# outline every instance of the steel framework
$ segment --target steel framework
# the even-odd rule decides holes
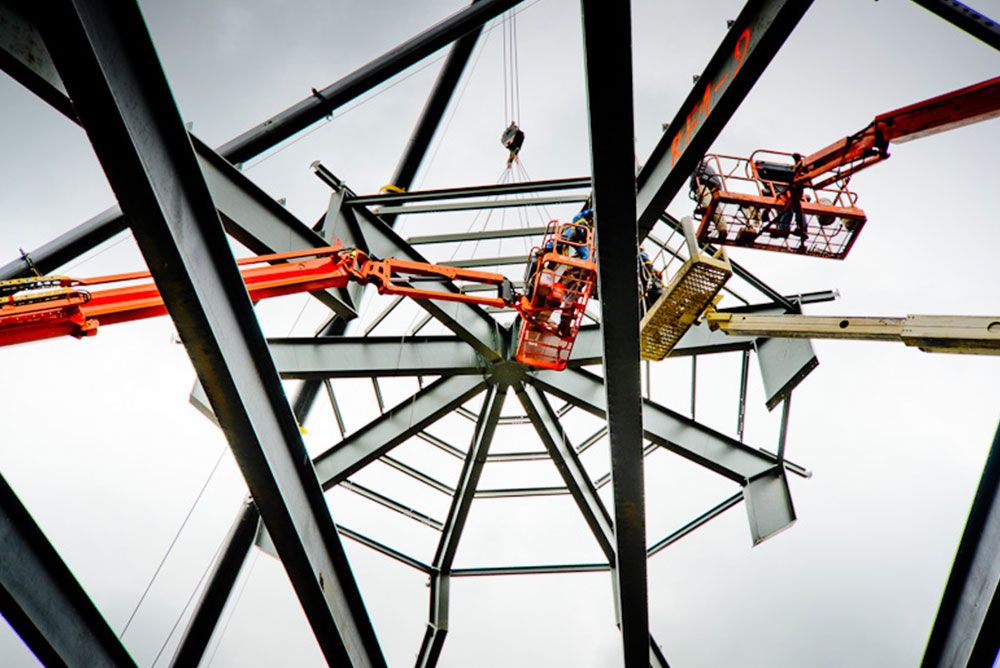
[[[582,0],[593,177],[359,196],[321,164],[313,170],[331,189],[330,207],[314,226],[298,220],[236,168],[448,44],[452,47],[389,183],[409,190],[486,22],[519,4],[516,0],[480,0],[214,150],[185,130],[137,6],[133,1],[58,0],[43,14],[27,3],[1,0],[0,67],[87,132],[119,204],[0,269],[0,279],[52,271],[123,230],[131,228],[201,381],[191,397],[219,422],[251,494],[233,525],[172,661],[175,666],[199,665],[247,555],[255,544],[280,558],[328,664],[377,667],[386,663],[340,541],[344,536],[430,577],[429,619],[415,665],[436,666],[448,632],[451,579],[502,574],[610,572],[625,666],[667,666],[666,653],[649,634],[646,560],[743,501],[755,545],[792,525],[796,521],[787,475],[810,475],[784,456],[792,392],[818,363],[809,341],[725,336],[702,325],[692,329],[672,354],[677,357],[739,352],[743,358],[737,439],[719,432],[664,405],[642,395],[638,337],[635,244],[645,239],[677,255],[656,233],[680,228],[665,209],[812,4],[801,0],[748,0],[636,178],[634,174],[630,4]],[[398,215],[592,201],[597,213],[601,310],[580,333],[567,371],[533,371],[512,359],[512,323],[470,304],[419,302],[426,319],[402,337],[372,334],[400,302],[399,298],[359,332],[360,288],[314,293],[331,314],[315,338],[264,338],[237,273],[225,234],[258,253],[325,247],[334,236],[375,256],[425,261],[419,248],[477,240],[540,236],[539,227],[403,237],[393,229]],[[3,549],[0,560],[0,611],[46,665],[133,665],[126,651],[12,491],[0,480]],[[599,563],[454,568],[455,555],[474,498],[570,495],[605,558]],[[987,630],[996,614],[997,570],[989,555],[997,529],[997,452],[992,454],[924,661],[929,665],[972,665],[997,652]],[[643,468],[645,457],[662,448],[739,485],[738,491],[652,544],[646,538]],[[337,486],[440,532],[434,556],[425,562],[360,531],[335,523],[322,494]],[[371,378],[379,398],[381,415],[309,461],[298,428],[324,389],[344,430],[331,379]],[[451,498],[443,521],[350,478],[378,461]],[[755,351],[770,408],[783,406],[781,435],[775,453],[742,442],[750,351]],[[489,461],[552,460],[563,484],[551,487],[479,488],[481,473]],[[734,270],[754,296],[729,293],[744,304],[733,312],[799,313],[803,304],[834,298],[831,292],[784,296],[735,262]],[[394,447],[417,438],[462,463],[458,481],[451,485],[393,456]],[[952,2],[918,2],[997,49],[997,24]],[[489,452],[498,428],[519,421],[534,428],[545,452]],[[447,415],[466,416],[475,426],[469,446],[457,447],[428,430]],[[421,380],[420,390],[395,406],[383,406],[379,380],[407,376]],[[575,446],[561,421],[571,409],[598,417],[605,426]],[[581,454],[604,438],[609,443],[610,471],[594,478],[581,463]],[[524,256],[459,258],[457,266],[521,264]],[[290,406],[278,378],[304,380]],[[503,415],[512,392],[524,414]],[[599,491],[610,484],[613,503],[606,508]],[[429,321],[447,334],[419,332]],[[526,201],[522,196],[545,192],[558,194]],[[439,280],[439,291],[459,289]]]

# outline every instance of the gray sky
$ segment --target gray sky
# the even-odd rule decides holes
[[[795,527],[751,550],[745,512],[738,507],[649,562],[651,629],[673,666],[911,666],[919,661],[1000,411],[1000,362],[994,358],[935,356],[893,344],[816,342],[820,365],[795,393],[788,456],[816,474],[790,482],[799,519]],[[104,329],[90,341],[52,341],[1,350],[0,402],[5,406],[0,468],[115,629],[120,631],[219,455],[223,461],[123,640],[141,665],[150,665],[234,517],[245,491],[220,433],[186,403],[194,372],[167,319]],[[852,180],[870,220],[844,263],[739,250],[731,254],[785,294],[837,288],[843,297],[808,312],[857,315],[1000,314],[1000,227],[995,202],[1000,120],[897,146],[891,159]],[[362,3],[356,2],[140,2],[183,117],[208,144],[215,146],[324,86],[465,4],[460,1]],[[717,152],[744,156],[757,148],[809,152],[864,126],[876,114],[998,74],[1000,55],[906,0],[816,2],[714,146]],[[450,629],[440,666],[616,666],[619,654],[607,574],[467,579],[453,584]],[[115,201],[83,132],[5,76],[0,79],[0,259],[5,261],[102,211]],[[317,127],[307,138],[247,163],[247,174],[307,222],[323,212],[329,191],[309,173],[308,164],[318,158],[359,192],[372,192],[387,181],[438,67],[435,63]],[[527,1],[518,19],[525,166],[533,179],[583,175],[590,171],[578,2]],[[738,0],[633,3],[637,161],[644,160],[741,6]],[[567,497],[474,503],[457,565],[596,561],[599,552]],[[262,554],[251,557],[211,665],[321,665],[321,657],[280,564]],[[505,123],[498,29],[489,35],[416,185],[428,187],[496,182],[505,160],[497,139]],[[424,629],[428,594],[422,575],[344,541],[390,665],[411,665]],[[663,451],[647,459],[648,533],[653,542],[736,490],[735,486]],[[335,519],[429,560],[437,535],[339,491],[329,495]],[[732,434],[740,358],[725,354],[699,363],[699,420]],[[259,308],[267,334],[309,333],[323,314],[303,296]],[[115,240],[63,272],[91,276],[142,266],[133,242]],[[652,378],[654,399],[686,412],[689,361],[657,364]],[[759,380],[752,378],[746,442],[773,449],[779,415],[766,412]],[[442,518],[448,502],[378,470],[361,477]],[[558,484],[553,467],[527,466],[485,471],[483,486]],[[345,381],[336,387],[349,401],[348,428],[358,428],[378,412],[368,384]],[[327,407],[320,405],[310,421],[306,444],[316,454],[337,440]],[[468,215],[401,221],[403,235],[468,227]],[[0,658],[6,667],[36,664],[7,627],[0,630]],[[458,468],[409,443],[398,453],[453,481]],[[531,434],[504,427],[493,446],[496,451],[520,449]],[[453,417],[437,431],[466,444],[470,424]],[[597,476],[607,468],[607,448],[595,448],[584,463]],[[408,396],[416,383],[401,381],[385,386],[389,404]],[[569,431],[577,440],[598,422],[575,416]],[[998,18],[1000,2],[981,0],[971,5]],[[690,212],[683,193],[668,209],[678,217]],[[413,322],[417,309],[400,312],[398,328]]]

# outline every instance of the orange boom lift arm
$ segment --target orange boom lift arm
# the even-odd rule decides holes
[[[537,262],[546,278],[545,289],[534,290],[533,282],[527,296],[516,293],[510,280],[501,274],[392,258],[377,260],[358,250],[333,246],[311,250],[258,256],[237,261],[251,301],[292,294],[344,287],[351,282],[374,285],[380,293],[514,309],[521,315],[521,342],[515,357],[527,365],[559,369],[566,366],[596,274],[596,264],[567,257],[571,250],[586,245],[592,258],[593,240],[588,228],[582,228],[577,242],[562,241]],[[100,326],[166,315],[166,307],[148,271],[80,279],[57,275],[0,281],[0,347],[68,335],[79,338],[95,335]],[[493,285],[497,287],[497,296],[416,288],[419,277]],[[561,330],[548,322],[553,312],[564,313]],[[549,238],[555,230],[576,226],[552,223]],[[94,291],[89,288],[113,284],[128,284]]]
[[[375,285],[381,293],[502,307],[512,305],[515,300],[509,279],[499,274],[394,259],[376,260],[357,250],[327,247],[312,250],[259,256],[237,260],[251,301],[298,293],[344,287],[351,282]],[[0,282],[0,346],[69,335],[80,338],[95,335],[99,326],[166,315],[167,311],[162,299],[148,271],[80,279],[57,275]],[[408,276],[435,276],[450,280],[474,281],[498,286],[499,297],[416,289],[398,281]],[[144,282],[95,291],[87,289],[98,285]]]
[[[696,202],[696,217],[700,222],[698,241],[839,259],[846,257],[866,220],[865,212],[857,206],[857,195],[847,188],[852,175],[889,157],[889,146],[1000,116],[1000,76],[985,81],[876,116],[871,123],[858,132],[843,138],[808,156],[761,150],[746,158],[708,154],[692,181],[692,196]]]

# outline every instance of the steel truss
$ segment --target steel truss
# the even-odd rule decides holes
[[[634,247],[660,224],[678,227],[663,211],[812,3],[800,0],[749,0],[634,181],[633,177],[629,3],[582,2],[588,69],[589,104],[593,177],[359,197],[320,164],[315,171],[333,190],[328,212],[312,227],[297,219],[235,168],[446,45],[453,44],[390,183],[409,188],[486,22],[518,4],[517,0],[480,0],[214,150],[184,130],[137,7],[129,1],[59,0],[47,16],[33,16],[24,3],[0,0],[0,67],[88,132],[120,204],[0,269],[0,279],[53,270],[127,228],[133,231],[198,372],[202,398],[223,428],[252,494],[231,529],[172,662],[176,667],[199,664],[248,552],[257,544],[279,556],[330,665],[385,665],[339,537],[346,537],[431,577],[429,618],[416,665],[436,666],[448,629],[449,582],[454,577],[609,571],[614,584],[625,666],[667,665],[648,628],[646,560],[743,501],[755,544],[796,521],[786,476],[809,471],[784,459],[785,432],[792,391],[817,364],[809,342],[725,337],[702,326],[692,328],[673,354],[680,356],[739,352],[744,356],[738,432],[742,434],[748,354],[754,348],[771,408],[783,404],[783,427],[776,454],[747,445],[640,395]],[[424,261],[416,246],[540,234],[541,228],[401,238],[392,228],[398,214],[525,205],[525,200],[495,198],[565,190],[581,191],[551,196],[545,202],[581,202],[592,197],[597,213],[602,323],[581,330],[568,371],[534,372],[511,359],[511,328],[475,305],[420,302],[428,317],[451,334],[379,337],[353,331],[362,290],[354,288],[314,294],[332,313],[317,337],[264,340],[242,288],[222,231],[258,253],[323,247],[333,235],[374,255]],[[50,664],[133,665],[124,649],[10,489],[0,480],[4,544],[16,546],[0,556],[0,610],[43,661]],[[453,568],[455,554],[474,498],[569,493],[606,558],[603,563]],[[645,541],[643,459],[662,448],[737,483],[740,490],[652,545]],[[439,377],[368,424],[347,435],[308,464],[293,416],[302,422],[324,386],[336,413],[332,379],[403,377]],[[441,531],[435,557],[427,564],[361,532],[334,524],[321,493],[338,485]],[[924,661],[933,666],[962,630],[979,633],[989,625],[962,612],[986,599],[968,591],[968,578],[981,575],[982,550],[974,538],[964,541],[942,613]],[[437,521],[349,478],[375,461],[384,463],[452,499],[447,516]],[[554,461],[564,486],[549,488],[479,489],[480,474],[488,461],[527,461],[541,458]],[[514,393],[537,434],[546,452],[489,453],[509,391]],[[463,462],[454,487],[392,457],[392,449],[418,438]],[[750,311],[797,312],[803,303],[833,298],[829,293],[785,297],[741,267],[733,266],[762,302],[740,298]],[[427,430],[477,396],[483,399],[470,445],[460,449]],[[996,24],[960,14],[945,2],[918,2],[996,47]],[[574,448],[560,422],[567,410],[583,410],[608,424]],[[610,471],[594,480],[581,465],[580,454],[604,437],[610,441]],[[995,481],[985,476],[975,522],[995,526]],[[278,377],[305,380],[290,410]],[[609,482],[613,489],[613,515],[604,505],[597,491]],[[626,235],[606,221],[636,220]],[[610,59],[616,63],[613,76],[596,64]],[[475,258],[488,265],[522,258]],[[602,363],[603,377],[581,367]],[[458,290],[443,280],[435,289]],[[552,397],[567,403],[556,411]]]

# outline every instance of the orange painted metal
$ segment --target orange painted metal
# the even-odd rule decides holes
[[[298,293],[343,287],[352,282],[374,285],[380,293],[515,309],[521,312],[523,321],[518,359],[526,364],[546,368],[564,368],[594,283],[596,268],[593,262],[570,256],[583,254],[592,258],[593,240],[589,226],[552,223],[547,237],[553,250],[541,255],[536,263],[537,275],[529,298],[515,294],[509,280],[503,274],[390,258],[376,261],[357,249],[334,247],[259,256],[237,260],[251,301]],[[167,310],[149,272],[134,272],[88,278],[50,277],[0,284],[0,346],[64,336],[82,337],[95,335],[100,326],[166,315]],[[497,297],[413,287],[408,278],[426,277],[498,286]],[[125,284],[95,291],[87,288],[115,284]]]
[[[698,232],[699,242],[744,247],[837,259],[846,258],[866,220],[865,212],[857,206],[857,195],[848,189],[849,178],[855,173],[887,158],[890,141],[900,143],[1000,116],[1000,76],[879,115],[865,128],[808,156],[770,151],[757,151],[747,159],[721,155],[708,155],[704,158],[715,174],[698,179],[692,195],[696,202],[696,217],[701,223]],[[780,179],[774,176],[776,171],[784,173]]]
[[[542,245],[533,249],[529,261],[525,283],[527,292],[521,299],[518,309],[521,315],[521,325],[515,358],[524,365],[560,371],[566,367],[588,302],[596,281],[596,269],[593,232],[589,225],[552,221],[548,225]]]

